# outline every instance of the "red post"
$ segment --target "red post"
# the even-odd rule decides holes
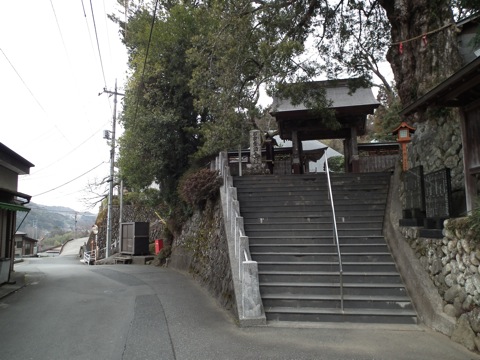
[[[407,147],[407,143],[403,142],[401,143],[402,147],[402,161],[403,171],[407,171],[408,169],[408,164]]]
[[[155,253],[157,256],[162,249],[163,247],[163,239],[156,239],[155,242]]]

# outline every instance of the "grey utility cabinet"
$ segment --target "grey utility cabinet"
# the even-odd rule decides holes
[[[127,223],[121,223],[121,236],[120,251],[122,254],[137,255],[149,255],[149,222],[129,222]]]

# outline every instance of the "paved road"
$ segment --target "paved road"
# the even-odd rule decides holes
[[[31,259],[16,265],[16,271],[27,273],[28,286],[19,291],[0,300],[0,359],[80,359],[125,360],[148,359],[184,360],[193,359],[302,359],[371,360],[446,359],[453,360],[480,359],[444,336],[416,326],[397,328],[344,325],[325,325],[320,328],[273,327],[239,328],[229,314],[220,308],[201,287],[187,276],[171,270],[150,266],[130,265],[90,266],[82,264],[75,255],[58,257]]]
[[[60,252],[60,256],[78,256],[81,246],[82,246],[87,242],[88,238],[89,237],[83,237],[85,238],[81,238],[75,239],[70,241],[65,244],[61,253]]]

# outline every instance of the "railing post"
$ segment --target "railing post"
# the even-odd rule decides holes
[[[259,288],[258,273],[258,266],[257,262],[253,261],[243,261],[243,269],[242,294],[242,298],[243,318],[253,318],[261,316],[262,312],[261,304],[262,304],[260,293],[256,290]]]
[[[242,267],[243,261],[248,260],[249,260],[249,256],[246,260],[244,257],[244,253],[246,250],[249,254],[248,247],[249,240],[247,236],[242,235],[240,236],[239,237],[238,245],[239,251],[239,273],[241,277],[242,275]],[[241,282],[242,281],[244,279],[240,278]]]
[[[239,257],[241,256],[240,241],[242,240],[240,240],[243,235],[245,235],[240,232],[240,229],[243,229],[244,224],[243,219],[243,217],[237,216],[235,219],[236,224],[235,235],[235,255]]]

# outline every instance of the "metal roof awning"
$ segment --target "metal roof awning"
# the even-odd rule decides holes
[[[10,203],[0,202],[0,209],[8,210],[13,211],[29,212],[31,209],[21,205],[15,204]]]

